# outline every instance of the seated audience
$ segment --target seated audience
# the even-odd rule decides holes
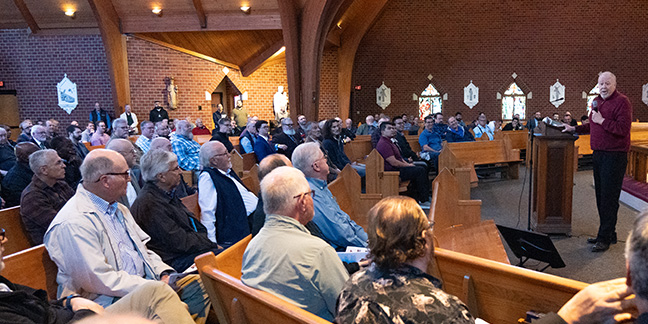
[[[576,126],[578,125],[577,121],[573,119],[571,114],[570,112],[566,112],[564,115],[562,122],[571,126]]]
[[[145,121],[141,123],[141,134],[136,141],[135,144],[141,149],[144,154],[146,154],[150,148],[151,142],[154,138],[155,134],[155,127],[153,122],[149,121]]]
[[[298,124],[298,125],[295,129],[297,134],[305,141],[307,129],[308,120],[307,119],[304,115],[299,115],[297,120]]]
[[[590,123],[589,122],[589,116],[587,115],[582,115],[580,121],[581,119],[581,125],[584,124]]]
[[[17,162],[7,173],[3,178],[0,188],[1,195],[5,202],[5,208],[13,207],[20,205],[20,198],[23,191],[29,184],[32,180],[33,174],[29,166],[29,156],[40,149],[33,142],[22,142],[17,144],[15,149]]]
[[[426,273],[428,264],[432,261],[434,253],[434,242],[432,230],[433,223],[429,222],[424,212],[412,198],[395,196],[383,199],[368,212],[369,221],[368,232],[371,264],[353,275],[346,283],[339,297],[335,322],[342,324],[358,323],[474,323],[474,319],[469,312],[467,306],[456,297],[445,293],[441,288],[441,281]]]
[[[48,149],[50,148],[49,143],[47,139],[47,128],[41,125],[35,125],[31,128],[31,132],[32,138],[31,142],[35,144],[41,149]]]
[[[322,240],[311,235],[304,225],[312,219],[314,214],[311,188],[301,172],[294,168],[284,166],[275,169],[263,178],[261,185],[265,211],[267,215],[265,224],[258,234],[251,240],[243,256],[241,281],[248,286],[274,294],[310,312],[332,322],[338,295],[348,275],[335,250]]]
[[[0,173],[2,176],[6,175],[9,170],[15,165],[16,161],[16,156],[14,151],[14,147],[9,141],[7,132],[4,128],[0,128]]]
[[[352,120],[352,119],[349,118],[345,120],[345,128],[348,133],[349,134],[351,135],[350,138],[353,139],[355,138],[357,130],[357,125],[356,127]]]
[[[210,304],[197,275],[178,276],[173,269],[161,261],[160,257],[146,247],[149,237],[136,223],[128,209],[116,201],[126,193],[128,178],[128,166],[123,157],[116,152],[103,149],[90,151],[81,168],[84,181],[77,189],[76,193],[59,212],[48,229],[44,241],[49,254],[58,267],[57,279],[59,296],[66,296],[72,293],[76,293],[95,302],[104,307],[111,305],[120,298],[126,297],[151,282],[162,281],[176,287],[181,300],[188,305],[189,312],[197,322],[204,323]],[[154,307],[158,296],[152,296],[148,301],[148,307]]]
[[[254,152],[257,158],[257,161],[261,162],[268,155],[276,153],[279,148],[283,149],[283,150],[287,149],[287,146],[283,144],[270,144],[269,139],[269,125],[267,121],[263,120],[258,120],[255,125],[256,130],[258,135],[255,140],[254,145]]]
[[[155,123],[155,135],[160,137],[164,137],[168,139],[170,138],[170,133],[171,131],[169,127],[169,122],[165,119],[166,120],[159,121]]]
[[[65,165],[63,161],[53,149],[46,149],[37,151],[30,156],[29,161],[30,167],[34,175],[31,182],[22,193],[21,197],[20,212],[23,224],[25,229],[29,235],[30,240],[33,245],[43,244],[43,238],[48,227],[58,212],[74,194],[74,190],[64,181],[65,175]]]
[[[11,127],[5,124],[0,124],[0,128],[3,128],[6,132],[7,142],[13,146],[14,148],[17,143],[11,139],[12,132]]]
[[[25,119],[25,120],[21,122],[19,126],[21,130],[21,134],[19,135],[17,139],[17,143],[25,142],[27,141],[31,141],[32,139],[31,135],[32,121],[29,119]]]
[[[91,139],[90,142],[92,146],[104,145],[110,140],[110,136],[106,133],[106,125],[103,121],[99,121],[96,125],[96,130]]]
[[[4,323],[54,323],[58,324],[77,323],[81,320],[86,323],[97,323],[96,319],[91,316],[95,314],[134,314],[168,323],[194,324],[195,323],[175,292],[167,285],[161,282],[153,282],[147,283],[136,289],[131,293],[105,308],[89,299],[83,298],[75,294],[62,295],[60,299],[55,301],[48,301],[45,291],[13,283],[4,277],[0,276],[0,321]],[[3,245],[7,244],[8,240],[4,231],[0,233],[0,275],[5,268],[3,261],[4,253]]]
[[[502,130],[504,131],[519,130],[523,130],[524,128],[524,126],[520,124],[519,118],[514,117],[511,122],[506,124]]]
[[[377,126],[371,134],[371,139],[372,147],[375,148],[377,143],[381,137],[380,126],[382,123],[390,120],[389,118],[385,116],[386,117],[381,117],[378,121],[378,122]]]
[[[45,122],[45,126],[47,129],[48,136],[48,140],[50,140],[55,137],[59,135],[58,132],[59,122],[54,119],[50,119]]]
[[[300,135],[295,133],[293,121],[288,117],[281,120],[281,124],[282,132],[273,137],[271,143],[277,145],[279,148],[278,153],[284,154],[290,159],[294,150],[297,146],[303,142],[303,141]],[[281,145],[285,146],[285,148],[281,148]]]
[[[291,162],[285,155],[279,154],[272,154],[259,163],[259,170],[258,175],[259,181],[262,181],[265,176],[278,167],[283,166],[293,167]],[[262,195],[259,194],[257,205],[254,212],[248,216],[248,220],[252,236],[255,236],[260,230],[265,222],[266,215],[263,209],[263,202]]]
[[[313,193],[312,198],[315,210],[313,221],[319,228],[323,235],[325,240],[337,250],[344,251],[348,246],[357,247],[366,247],[367,236],[362,228],[350,219],[349,215],[343,212],[327,186],[327,177],[329,170],[325,156],[320,150],[319,146],[314,143],[306,143],[297,147],[294,153],[292,161],[295,168],[303,172]]]
[[[193,134],[191,132],[191,125],[185,120],[179,120],[176,126],[176,134],[171,142],[172,144],[173,152],[176,154],[179,166],[184,170],[191,171],[196,171],[200,169],[200,162],[199,158],[200,146],[193,138]]]
[[[71,125],[66,128],[67,136],[71,140],[75,150],[77,156],[78,156],[82,161],[89,152],[88,148],[82,142],[82,132],[80,126]]]
[[[111,138],[118,138],[127,139],[129,136],[129,132],[130,128],[127,121],[124,119],[120,118],[113,120]]]
[[[172,152],[172,145],[170,140],[166,138],[162,137],[157,137],[151,141],[150,146],[150,150],[158,149],[162,149],[167,151]]]
[[[127,124],[129,128],[129,135],[132,135],[137,134],[138,130],[137,128],[138,124],[138,119],[135,113],[132,112],[132,109],[130,104],[126,104],[124,107],[124,113],[120,114],[120,118],[127,121]]]
[[[236,137],[240,136],[241,132],[241,130],[238,126],[236,120],[232,119],[231,122],[231,129],[227,135]]]
[[[161,257],[163,262],[173,267],[176,271],[181,272],[192,265],[196,256],[211,251],[218,255],[222,250],[207,237],[207,230],[183,204],[175,194],[174,190],[180,183],[181,176],[176,157],[173,153],[161,150],[152,150],[142,157],[141,165],[142,174],[145,184],[131,208],[133,217],[137,223],[152,239],[146,245]]]
[[[443,117],[442,113],[436,113],[432,115],[433,117],[434,122],[432,131],[440,136],[442,140],[445,140],[445,138],[447,131],[447,126],[443,121]]]
[[[95,123],[89,122],[86,127],[86,128],[82,133],[82,142],[86,143],[90,143],[91,139],[94,134],[95,129],[94,124]]]
[[[463,118],[461,112],[457,112],[454,117],[455,117],[455,119],[458,123],[459,125],[463,127],[467,127],[466,123],[463,120]]]
[[[342,170],[348,164],[350,164],[362,178],[366,173],[365,165],[350,161],[350,160],[344,151],[344,145],[352,140],[342,137],[340,123],[334,119],[326,121],[322,132],[324,139],[322,146],[326,151],[328,158],[337,169]]]
[[[356,135],[371,135],[374,131],[376,129],[374,116],[369,115],[365,118],[366,123],[362,124],[358,127],[356,131]]]
[[[453,142],[464,142],[475,141],[475,138],[466,126],[461,126],[458,122],[455,117],[450,117],[448,120],[448,131],[446,134],[446,140],[448,143]]]
[[[58,136],[52,139],[50,143],[52,149],[56,151],[59,157],[63,160],[65,167],[65,181],[74,191],[81,179],[80,167],[82,163],[82,159],[78,157],[72,141],[66,137]]]
[[[560,122],[560,117],[559,113],[556,112],[552,114],[552,120],[557,121],[555,122]]]
[[[533,117],[530,119],[529,120],[525,126],[528,130],[532,131],[538,126],[541,121],[542,117],[541,112],[537,111],[538,112],[535,112]]]
[[[423,160],[431,162],[436,168],[438,165],[438,158],[443,148],[443,139],[433,116],[427,116],[424,120],[425,129],[424,129],[419,136],[419,144],[421,148],[420,156]]]
[[[242,239],[250,233],[247,217],[254,211],[258,201],[257,197],[245,187],[238,176],[231,168],[231,155],[222,143],[217,141],[211,141],[204,144],[200,149],[200,159],[203,169],[199,177],[199,204],[201,211],[201,221],[207,230],[209,239],[225,248],[229,247]]]
[[[493,140],[494,138],[494,130],[490,127],[487,124],[487,119],[485,115],[486,114],[481,113],[478,118],[477,124],[476,125],[473,129],[474,135],[475,133],[475,138],[482,138],[484,134],[488,137],[488,140]]]
[[[391,141],[395,136],[396,130],[392,122],[386,122],[381,125],[381,131],[382,135],[377,145],[376,150],[380,153],[384,160],[384,171],[399,171],[399,177],[401,181],[409,180],[408,194],[420,202],[428,202],[430,195],[430,183],[425,168],[404,161],[401,156],[397,146]]]
[[[217,125],[217,129],[214,129],[212,133],[212,137],[209,141],[218,141],[225,145],[228,152],[230,152],[235,148],[229,139],[229,133],[232,128],[231,121],[228,117],[224,117],[219,120],[219,124]]]
[[[211,135],[211,131],[205,126],[200,118],[197,118],[195,121],[195,125],[196,125],[192,130],[192,134],[195,135]]]
[[[405,123],[402,117],[398,116],[393,119],[394,125],[396,129],[396,134],[395,138],[397,142],[396,143],[401,153],[403,159],[411,163],[415,161],[420,159],[419,155],[413,151],[403,132],[405,131]]]
[[[137,197],[141,189],[139,182],[139,178],[141,177],[141,170],[136,161],[136,151],[134,150],[134,146],[130,140],[118,138],[114,138],[107,144],[105,148],[119,153],[125,160],[129,168],[129,174],[130,180],[127,185],[126,195],[122,196],[118,201],[130,209]]]
[[[254,152],[254,143],[257,136],[257,132],[255,126],[256,122],[252,121],[248,121],[245,130],[244,129],[239,138],[240,148],[241,146],[242,153],[250,153]]]

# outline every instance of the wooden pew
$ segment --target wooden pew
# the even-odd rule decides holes
[[[369,154],[365,161],[366,169],[366,194],[380,194],[384,197],[399,195],[400,184],[399,173],[398,171],[384,171],[384,160],[380,154],[374,149]]]
[[[194,193],[194,194],[184,197],[180,199],[183,204],[187,209],[193,213],[195,218],[200,221],[201,216],[201,212],[200,207],[198,201],[198,192]]]
[[[258,196],[259,196],[260,190],[260,181],[258,176],[259,172],[259,169],[257,164],[255,164],[252,168],[251,167],[245,176],[241,178],[241,180],[246,187],[253,193]]]
[[[527,144],[529,136],[529,132],[526,130],[515,130],[513,131],[502,131],[495,133],[496,137],[501,136],[501,140],[507,137],[510,139],[512,149],[525,150],[527,149]]]
[[[28,234],[23,225],[20,214],[20,206],[16,206],[10,208],[0,209],[0,226],[6,230],[6,235],[9,241],[4,246],[4,255],[7,255],[27,249],[32,247]]]
[[[462,192],[462,197],[469,197],[470,187],[476,187],[478,184],[478,180],[473,161],[460,161],[451,150],[445,148],[446,143],[444,143],[444,148],[440,154],[438,162],[439,166],[439,170],[448,169],[459,178],[461,178],[460,185],[465,186],[467,177],[468,188],[463,187],[459,190]],[[468,196],[464,195],[468,191]]]
[[[94,146],[89,146],[88,149],[90,151],[97,149],[104,149],[105,147],[105,145],[98,145]]]
[[[353,162],[357,161],[361,161],[371,152],[373,148],[371,142],[371,135],[358,135],[354,140],[346,144],[344,148],[345,153],[349,159]]]
[[[231,153],[232,170],[234,170],[240,178],[246,175],[249,170],[256,164],[256,155],[253,153],[240,154],[235,148]]]
[[[481,221],[481,200],[469,200],[469,197],[460,197],[459,184],[457,178],[447,168],[443,168],[439,173],[432,183],[432,197],[429,214],[431,220],[435,220],[435,230],[441,230],[458,225],[465,225],[476,224]]]
[[[435,248],[434,262],[428,266],[428,272],[443,280],[443,290],[458,297],[467,304],[472,315],[481,318],[490,323],[516,323],[519,318],[525,317],[526,311],[533,310],[539,312],[555,312],[576,293],[587,286],[586,283],[534,271],[443,249]]]
[[[213,135],[194,135],[193,139],[201,145],[207,142],[209,142],[212,136]]]
[[[419,142],[419,137],[414,135],[405,135],[406,138],[413,152],[421,152],[421,148]]]
[[[181,170],[181,176],[184,181],[191,186],[197,185],[196,184],[194,181],[194,172],[189,170]]]
[[[242,272],[242,262],[244,253],[253,236],[249,235],[240,241],[231,246],[225,250],[215,257],[215,264],[213,264],[215,268],[232,277],[240,280]]]
[[[196,258],[196,262],[203,284],[209,295],[219,323],[224,324],[256,324],[279,323],[285,324],[312,323],[331,323],[286,301],[269,293],[246,286],[238,279],[225,273],[218,269],[218,260],[210,251]]]
[[[444,143],[444,148],[441,153],[439,159],[439,168],[447,167],[451,170],[452,165],[446,165],[449,159],[448,157],[440,157],[451,152],[457,160],[459,165],[464,166],[472,164],[474,165],[501,164],[506,165],[508,170],[508,177],[514,179],[519,178],[519,165],[522,161],[519,156],[521,151],[512,148],[511,140],[505,136],[503,140],[483,141],[452,143]]]
[[[357,172],[348,164],[338,175],[336,179],[328,185],[329,190],[331,191],[341,209],[349,215],[351,219],[363,228],[367,228],[368,223],[367,216],[368,211],[379,201],[385,197],[381,194],[377,193],[371,193],[361,194],[361,178]]]
[[[56,277],[58,269],[56,265],[50,258],[44,245],[39,245],[4,257],[5,268],[1,274],[12,282],[33,288],[47,291],[49,299],[57,299],[57,286]]]

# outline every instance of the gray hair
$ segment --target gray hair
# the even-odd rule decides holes
[[[112,128],[113,130],[117,128],[119,124],[123,124],[127,126],[128,126],[128,123],[126,119],[120,118],[116,118],[118,119],[113,120],[112,124]]]
[[[320,158],[321,152],[320,148],[318,143],[313,142],[300,144],[294,151],[292,155],[292,160],[293,166],[301,171],[308,176],[311,174],[312,170],[311,165]]]
[[[84,160],[80,168],[81,175],[84,181],[88,181],[92,182],[97,180],[103,175],[112,171],[114,165],[114,161],[107,156],[93,156],[104,152],[101,151],[109,151],[104,149],[92,150]],[[94,155],[93,152],[97,152]]]
[[[22,121],[19,126],[21,130],[24,130],[27,126],[28,123],[32,123],[30,119],[26,119]]]
[[[298,200],[292,198],[295,196],[305,192],[310,189],[309,185],[303,173],[295,168],[286,166],[282,166],[275,169],[263,178],[260,184],[261,192],[264,205],[264,212],[267,214],[284,214],[292,209]]]
[[[144,121],[140,123],[140,127],[146,127],[146,125],[150,124],[154,126],[156,125],[151,121],[145,120],[147,121]]]
[[[47,130],[45,126],[39,125],[37,124],[32,126],[30,133],[32,135],[40,129],[41,129],[47,132]]]
[[[199,156],[200,163],[204,169],[205,168],[211,167],[210,159],[216,154],[216,148],[220,142],[216,141],[211,141],[202,145],[200,149]]]
[[[29,160],[29,166],[34,174],[39,174],[41,167],[54,163],[49,159],[52,155],[58,156],[56,151],[52,149],[42,149],[44,150],[39,150],[30,155]]]
[[[172,162],[177,161],[176,155],[170,152],[164,150],[157,149],[153,150],[150,150],[147,154],[143,155],[140,161],[140,165],[143,181],[155,181],[158,174],[169,171],[169,164]]]
[[[631,286],[636,295],[645,300],[648,299],[648,211],[644,211],[635,218],[634,226],[629,235],[626,243],[625,252],[627,262],[632,281]]]
[[[315,126],[319,127],[319,123],[317,122],[309,121],[311,122],[307,122],[306,127],[306,132],[310,132],[313,128]]]

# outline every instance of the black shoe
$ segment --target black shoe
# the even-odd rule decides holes
[[[592,244],[594,244],[598,242],[597,238],[588,238],[587,241],[587,243]],[[615,244],[619,241],[617,241],[617,237],[616,233],[615,233],[612,238],[612,239],[609,244]]]
[[[592,252],[603,252],[609,249],[609,245],[611,244],[601,242],[597,242],[591,249]]]

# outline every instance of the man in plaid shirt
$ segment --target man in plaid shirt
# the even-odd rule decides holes
[[[186,120],[181,120],[176,125],[176,135],[172,141],[172,146],[173,152],[177,155],[179,167],[185,170],[196,171],[200,169],[199,156],[200,144],[193,140],[192,127]]]

